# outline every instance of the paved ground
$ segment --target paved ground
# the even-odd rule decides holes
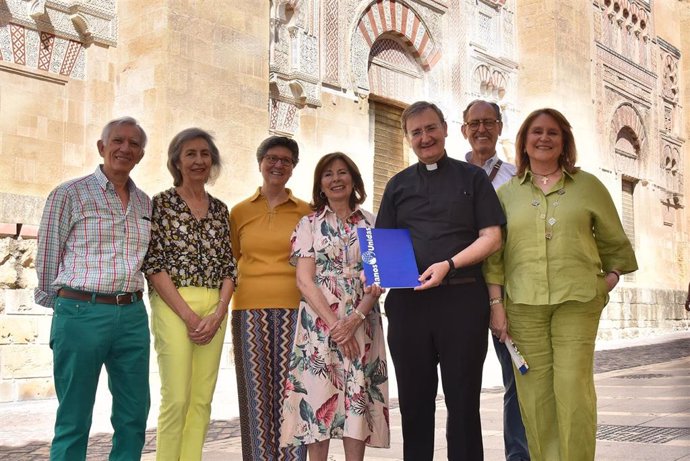
[[[597,461],[625,460],[690,461],[690,331],[652,339],[602,343],[596,352],[595,376],[599,401],[599,425],[597,437]],[[0,459],[8,461],[46,460],[56,402],[48,401],[0,404]],[[501,405],[502,389],[496,386],[495,370],[484,375],[486,386],[481,395],[483,434],[486,461],[503,460]],[[239,424],[236,417],[222,417],[212,421],[204,451],[204,461],[232,461],[241,459]],[[89,460],[105,460],[109,451],[111,435],[107,426],[107,403],[94,415],[94,428],[89,447]],[[399,411],[391,409],[392,448],[388,449],[368,449],[366,456],[367,461],[402,460],[402,446]],[[438,400],[436,443],[438,461],[446,458],[444,429],[446,413],[442,402]],[[142,460],[155,460],[155,429],[147,432],[147,442]],[[334,440],[331,459],[335,461],[345,460],[340,444]],[[216,396],[216,402],[225,400],[235,391],[226,386]],[[150,420],[154,425],[157,409],[155,402]],[[234,381],[230,376],[223,376],[220,383]],[[489,365],[493,359],[491,351],[486,361]]]

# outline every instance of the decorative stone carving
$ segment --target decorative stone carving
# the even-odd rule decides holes
[[[297,108],[307,105],[321,106],[320,92],[319,13],[319,3],[314,0],[278,0],[271,4],[271,35],[269,55],[269,84],[271,116],[270,129],[276,132],[291,134],[297,125]],[[288,110],[287,105],[291,105],[293,109]]]
[[[648,153],[647,135],[643,118],[630,102],[624,102],[619,104],[610,119],[610,145],[609,152],[614,152],[613,159],[614,169],[617,173],[632,178],[640,178],[642,165]]]
[[[482,64],[477,67],[473,74],[473,90],[479,93],[481,98],[496,101],[501,101],[505,96],[507,88],[507,79],[502,71],[495,69],[490,69],[488,65]]]
[[[93,35],[91,27],[86,17],[82,14],[77,13],[71,16],[71,19],[75,27],[78,32],[82,38],[84,43],[89,43],[93,40]]]
[[[498,10],[506,3],[506,0],[481,0],[483,3],[489,6]]]
[[[269,103],[270,115],[269,130],[273,133],[291,136],[297,129],[298,122],[297,111],[297,107],[293,104],[271,98]]]
[[[85,75],[84,45],[78,41],[68,40],[46,32],[39,32],[11,23],[4,27],[0,27],[0,52],[2,60],[25,66],[29,68],[62,75],[73,78],[84,79]]]
[[[34,30],[52,33],[57,37],[82,42],[87,39],[99,44],[109,46],[116,46],[117,36],[116,0],[82,0],[78,1],[58,0],[4,0],[0,5],[0,23],[13,23]],[[85,24],[90,34],[85,37],[84,30]]]
[[[28,11],[28,15],[37,20],[42,16],[46,14],[46,0],[34,0],[29,2],[27,9]]]
[[[393,38],[380,38],[372,45],[370,56],[369,75],[370,91],[378,95],[404,102],[411,102],[411,96],[418,93],[421,88],[422,74],[420,66],[403,46]]]
[[[416,59],[424,70],[430,70],[438,61],[441,57],[441,50],[434,40],[425,20],[407,5],[397,1],[383,0],[371,4],[360,14],[355,31],[352,37],[350,52],[352,69],[355,87],[364,90],[369,90],[367,71],[369,53],[374,42],[383,34],[392,34],[397,36],[406,47],[408,52]]]
[[[670,54],[665,54],[662,56],[663,68],[662,91],[664,98],[673,103],[677,103],[679,97],[678,74],[678,59]]]
[[[338,21],[338,11],[339,5],[338,0],[326,1],[324,5],[325,10],[324,19],[325,45],[324,81],[336,85],[339,81],[339,53],[340,45],[338,41],[339,34]]]
[[[3,0],[0,5],[0,59],[29,68],[79,79],[85,78],[85,47],[93,43],[109,46],[115,45],[117,40],[117,20],[115,14],[115,0],[87,0],[77,1],[55,0]]]
[[[610,49],[623,55],[634,62],[645,67],[649,66],[650,44],[648,26],[651,12],[649,4],[641,0],[598,0],[599,9],[603,14],[595,13],[595,20],[603,21],[600,42]]]

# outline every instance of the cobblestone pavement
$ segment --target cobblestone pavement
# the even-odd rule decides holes
[[[595,355],[595,376],[599,398],[599,426],[597,436],[597,460],[622,460],[631,461],[653,459],[660,461],[690,461],[690,333],[682,337],[659,343],[597,351]],[[241,460],[240,430],[238,418],[226,420],[213,420],[210,425],[204,452],[204,461]],[[482,419],[486,461],[503,460],[502,447],[501,412],[502,388],[490,388],[482,391]],[[0,446],[0,460],[8,461],[48,460],[49,441],[43,440],[16,446]],[[396,401],[392,401],[391,421],[392,445],[390,450],[368,450],[366,459],[371,461],[401,459],[402,445]],[[88,460],[106,460],[110,450],[111,433],[98,433],[89,438]],[[437,420],[437,447],[441,444],[436,459],[445,459],[445,409],[440,399]],[[155,428],[147,431],[142,460],[155,460]],[[15,430],[11,413],[4,414],[0,405],[0,417],[2,432]],[[338,443],[334,443],[330,460],[344,460]],[[49,417],[38,413],[35,417]]]

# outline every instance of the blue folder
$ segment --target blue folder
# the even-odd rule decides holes
[[[411,288],[421,285],[418,279],[419,275],[411,238],[408,229],[392,229],[358,228],[357,232],[361,251],[364,271],[367,285],[376,284],[384,288]]]

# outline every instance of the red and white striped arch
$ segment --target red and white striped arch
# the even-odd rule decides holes
[[[429,70],[440,60],[442,52],[434,42],[426,26],[419,16],[405,4],[399,1],[391,0],[376,0],[363,13],[357,26],[357,31],[363,38],[370,48],[379,36],[388,32],[396,32],[408,46],[410,52],[420,63],[424,70]]]

